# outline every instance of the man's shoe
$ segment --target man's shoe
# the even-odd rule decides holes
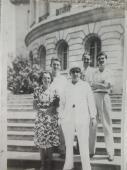
[[[114,159],[114,155],[108,155],[108,159],[109,161],[113,161]]]

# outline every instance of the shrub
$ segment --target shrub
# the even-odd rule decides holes
[[[8,89],[12,91],[15,94],[28,94],[32,93],[34,88],[37,86],[38,86],[38,81],[39,75],[41,71],[39,68],[39,66],[35,64],[34,66],[33,64],[32,70],[30,64],[26,58],[21,57],[17,57],[12,63],[12,68],[10,67],[8,67],[7,78],[7,85]]]

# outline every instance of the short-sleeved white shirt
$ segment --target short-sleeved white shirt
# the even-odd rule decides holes
[[[94,82],[99,82],[97,83],[101,82],[99,83],[103,82],[110,83],[112,86],[111,74],[112,74],[111,70],[110,70],[107,68],[105,68],[103,72],[100,72],[98,68],[94,73],[94,77],[93,75],[94,79],[93,77]]]
[[[82,72],[82,79],[90,83],[93,81],[93,76],[96,69],[92,67],[88,66],[86,70],[85,68]]]
[[[93,82],[96,83],[102,83],[107,82],[105,83],[110,83],[110,85],[112,85],[112,81],[111,77],[112,73],[110,69],[109,68],[105,68],[103,72],[100,72],[99,69],[100,68],[96,69],[95,73],[94,71]],[[106,91],[109,92],[109,90]],[[102,90],[101,88],[100,91]],[[99,89],[98,90],[99,92]]]

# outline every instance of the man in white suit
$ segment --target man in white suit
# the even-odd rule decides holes
[[[81,158],[82,166],[83,170],[91,170],[89,154],[89,127],[90,117],[94,126],[95,123],[96,125],[96,108],[95,106],[93,94],[91,88],[88,83],[81,80],[80,78],[81,74],[81,70],[80,66],[76,64],[75,66],[75,64],[71,67],[70,72],[71,80],[69,80],[65,88],[60,104],[60,112],[59,116],[64,135],[65,139],[66,151],[66,156],[64,165],[63,170],[72,170],[74,166],[73,161],[73,146],[75,131],[77,132],[78,142],[79,140],[79,146]]]

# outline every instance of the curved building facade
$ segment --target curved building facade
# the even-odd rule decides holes
[[[25,38],[26,47],[27,45],[29,52],[29,58],[32,64],[35,63],[40,65],[43,69],[50,70],[50,62],[51,58],[57,56],[61,59],[62,63],[62,72],[67,73],[69,67],[72,62],[78,62],[82,64],[82,55],[85,51],[91,53],[91,67],[97,67],[97,61],[96,57],[99,52],[102,51],[106,52],[108,56],[108,65],[112,71],[112,77],[114,84],[113,90],[118,93],[122,91],[122,81],[124,58],[124,10],[120,9],[115,9],[99,7],[85,7],[85,5],[79,5],[67,3],[63,3],[49,2],[45,0],[38,1],[30,1],[30,16],[29,31]]]

